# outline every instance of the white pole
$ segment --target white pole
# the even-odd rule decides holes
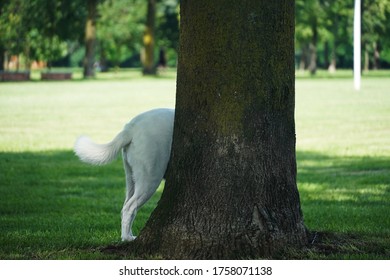
[[[359,91],[360,90],[361,82],[361,1],[359,0],[355,0],[354,17],[354,84],[355,90]]]

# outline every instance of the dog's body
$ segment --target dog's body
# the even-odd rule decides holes
[[[174,109],[156,109],[141,114],[132,119],[116,137],[110,142],[106,144],[97,144],[93,142],[87,137],[82,136],[76,142],[74,149],[77,156],[84,162],[96,165],[103,165],[108,163],[115,159],[121,149],[126,179],[126,196],[122,211],[122,231],[121,236],[123,241],[131,241],[135,239],[131,229],[138,209],[148,201],[155,192],[164,177],[170,157],[173,131],[174,113]]]

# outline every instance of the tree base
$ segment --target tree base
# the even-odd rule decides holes
[[[276,240],[269,240],[267,244],[262,246],[259,244],[255,247],[249,242],[247,237],[242,237],[239,239],[227,240],[218,243],[212,242],[208,242],[202,239],[202,247],[197,246],[200,240],[189,239],[179,240],[173,238],[166,242],[161,242],[157,241],[152,243],[148,243],[144,240],[138,239],[132,242],[127,242],[108,246],[101,250],[103,253],[114,254],[121,258],[140,259],[162,259],[167,260],[171,259],[198,260],[216,260],[221,259],[225,260],[246,259],[282,259],[299,258],[299,252],[304,253],[313,248],[321,247],[323,244],[317,244],[320,240],[313,239],[314,233],[308,233],[303,237],[296,237],[302,245],[298,246],[295,244],[289,244],[287,240],[283,238]],[[291,236],[288,238],[291,240]]]
[[[156,75],[157,75],[157,71],[156,68],[152,68],[154,69],[143,69],[143,72],[142,72],[144,76],[151,75],[149,76]]]
[[[50,72],[45,72],[47,73],[41,73],[41,79],[44,80],[56,80],[54,81],[63,80],[71,80],[72,78],[72,73],[68,73],[58,72],[54,73]]]
[[[308,232],[308,240],[307,244],[301,247],[292,246],[284,248],[267,259],[286,260],[297,260],[320,259],[338,259],[342,258],[355,259],[387,259],[389,254],[387,247],[384,246],[383,240],[383,236],[362,235],[350,234],[345,234],[330,232]],[[111,258],[122,259],[168,259],[162,254],[158,253],[150,254],[146,254],[146,250],[142,251],[144,248],[135,242],[129,243],[121,243],[110,245],[99,250],[103,253],[111,255]],[[260,256],[255,257],[242,257],[239,259],[246,259],[263,258]]]
[[[275,232],[271,234],[260,233],[256,230],[236,235],[229,235],[218,237],[218,238],[187,233],[172,232],[166,231],[163,235],[158,237],[156,233],[152,233],[151,237],[149,232],[143,232],[139,239],[128,245],[127,250],[136,256],[142,258],[150,258],[150,256],[157,256],[164,259],[191,259],[208,260],[223,259],[227,260],[242,259],[250,259],[263,258],[272,259],[282,255],[287,248],[293,251],[298,251],[308,245],[310,236],[304,228],[303,231],[283,234],[279,232]]]

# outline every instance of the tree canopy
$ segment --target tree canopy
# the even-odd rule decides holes
[[[353,21],[353,1],[333,0],[296,0],[296,41],[297,61],[301,69],[309,69],[311,72],[316,65],[312,65],[318,63],[322,68],[334,67],[348,68],[352,67],[353,59],[353,47],[352,43]],[[389,52],[390,46],[389,42],[390,32],[390,0],[364,0],[362,3],[362,45],[366,56],[365,65],[366,69],[371,68],[387,67],[390,66],[390,59]],[[375,55],[377,58],[375,62]]]
[[[79,8],[83,1],[79,0],[69,1],[58,1],[36,0],[32,1],[14,0],[2,0],[0,8],[0,43],[7,52],[12,55],[18,55],[23,53],[28,60],[41,60],[52,61],[60,58],[67,54],[67,41],[76,41],[81,39],[83,33],[74,31],[79,30],[83,27],[85,20],[85,10]]]
[[[22,55],[27,62],[34,60],[55,61],[67,56],[77,55],[79,66],[84,52],[84,34],[88,11],[86,1],[78,0],[65,1],[37,0],[26,1],[20,0],[0,0],[0,63],[6,55]],[[353,1],[333,0],[296,0],[296,30],[295,34],[296,68],[309,69],[313,74],[317,68],[327,68],[331,69],[352,67],[352,41]],[[143,44],[143,35],[147,18],[147,0],[98,0],[98,13],[96,21],[97,45],[94,59],[107,67],[140,66],[140,55]],[[366,69],[386,68],[390,67],[390,0],[363,0],[362,5],[362,54]],[[176,66],[179,28],[179,0],[156,0],[154,50],[156,54],[162,49],[167,57],[168,66]],[[154,60],[156,64],[159,56],[154,55]]]
[[[85,1],[77,0],[68,1],[62,0],[53,1],[47,0],[37,0],[27,1],[17,0],[13,1],[7,0],[0,0],[0,49],[2,58],[6,52],[9,55],[22,55],[28,60],[37,60],[54,61],[71,54],[79,49],[83,49],[84,42],[85,24],[87,19],[88,9]],[[146,20],[146,1],[140,0],[100,0],[97,7],[98,15],[96,20],[97,32],[97,45],[95,57],[96,61],[107,63],[111,66],[119,66],[127,60],[134,56],[138,57],[142,46],[142,36]],[[157,45],[168,49],[169,60],[175,64],[176,49],[178,36],[178,0],[159,0],[157,4],[156,20],[157,30]],[[139,59],[131,65],[139,65]]]

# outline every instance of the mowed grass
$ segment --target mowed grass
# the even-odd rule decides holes
[[[100,143],[109,141],[123,126],[127,121],[139,113],[157,107],[175,107],[175,79],[171,77],[154,79],[130,76],[127,80],[122,74],[121,78],[103,77],[90,81],[7,83],[0,84],[0,259],[115,259],[127,257],[105,252],[102,248],[120,242],[120,212],[124,197],[124,176],[120,158],[110,165],[99,167],[89,166],[78,161],[72,151],[74,140],[81,134],[87,134]],[[390,259],[390,77],[371,77],[363,80],[361,92],[354,92],[351,79],[343,78],[337,79],[298,79],[296,83],[296,119],[297,141],[298,183],[306,226],[313,232],[314,245],[303,252],[292,252],[286,257],[318,259],[326,258],[377,259]],[[157,203],[162,191],[162,185],[151,201],[140,210],[135,223],[135,233],[139,232]]]
[[[326,245],[324,250],[309,252],[305,257],[318,258],[390,259],[390,78],[363,78],[361,91],[356,92],[350,79],[332,79],[296,80],[296,116],[298,183],[305,222],[309,229],[313,231],[336,233],[341,235],[337,238],[322,241]]]
[[[0,84],[0,259],[94,259],[117,258],[117,256],[102,254],[99,248],[120,241],[120,213],[125,194],[124,173],[120,158],[108,166],[100,167],[90,166],[82,163],[73,155],[72,148],[77,137],[82,134],[86,134],[99,142],[107,142],[120,131],[125,123],[141,112],[158,107],[174,107],[175,99],[175,79],[160,79],[118,79],[86,81],[7,83]],[[156,204],[161,194],[160,188],[155,196],[140,212],[134,228],[137,234]]]

